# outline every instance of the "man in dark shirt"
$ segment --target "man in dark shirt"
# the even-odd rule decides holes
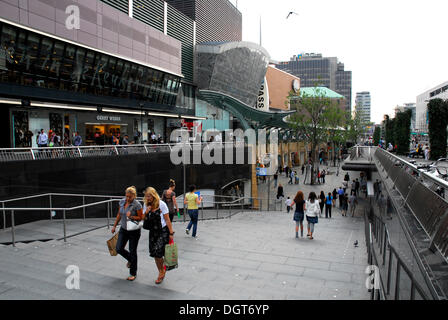
[[[360,183],[358,179],[357,178],[355,184],[355,188],[356,196],[360,197],[359,196],[359,193]]]

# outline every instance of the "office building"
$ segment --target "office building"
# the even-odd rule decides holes
[[[371,122],[371,99],[370,92],[364,91],[365,92],[360,92],[356,93],[355,107],[356,109],[355,111],[360,114],[364,122]]]
[[[138,130],[144,140],[148,140],[148,132],[154,132],[162,136],[165,142],[172,130],[198,119],[195,115],[195,89],[191,82],[193,78],[193,65],[194,23],[191,19],[167,3],[157,0],[101,0],[78,1],[74,4],[79,8],[80,28],[68,28],[66,23],[69,16],[65,11],[72,2],[62,1],[35,0],[24,3],[0,0],[0,42],[1,46],[0,63],[0,115],[3,122],[1,147],[23,147],[36,146],[36,135],[41,128],[47,133],[51,128],[63,137],[66,133],[70,138],[78,130],[85,144],[108,144],[112,135],[128,134],[131,141]],[[190,54],[185,50],[187,41],[191,50]]]
[[[344,70],[344,64],[339,62],[336,57],[323,57],[322,54],[306,53],[307,54],[294,55],[288,62],[279,62],[276,67],[300,78],[302,87],[315,87],[317,86],[326,87],[342,95],[346,98],[345,110],[351,112],[351,102],[352,72]]]
[[[439,98],[444,100],[448,99],[448,81],[432,88],[417,96],[416,109],[416,131],[419,133],[424,134],[428,133],[428,118],[427,105],[430,100]]]

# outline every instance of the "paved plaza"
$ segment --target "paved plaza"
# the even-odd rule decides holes
[[[153,260],[148,253],[148,233],[144,229],[139,244],[138,278],[133,282],[126,281],[128,270],[122,257],[111,257],[107,249],[106,240],[112,235],[105,227],[68,239],[67,243],[55,240],[45,242],[19,243],[16,248],[0,245],[0,299],[225,299],[369,299],[369,294],[365,287],[367,259],[364,235],[364,222],[359,212],[357,217],[342,217],[338,210],[334,210],[332,219],[321,218],[316,226],[314,241],[304,238],[296,239],[292,215],[285,212],[243,212],[228,219],[205,221],[199,221],[198,239],[194,239],[184,233],[186,224],[177,221],[174,225],[176,233],[175,238],[179,248],[179,268],[168,272],[161,286],[154,283],[158,273]],[[80,267],[80,290],[66,290],[66,268],[69,264]],[[285,187],[286,194],[292,196],[300,187],[306,194],[317,187],[298,185],[288,186],[285,176],[279,179]],[[326,192],[332,191],[343,177],[343,172],[337,177],[331,174],[327,178]],[[259,184],[260,192],[265,192],[266,185]],[[354,248],[355,239],[360,245]]]

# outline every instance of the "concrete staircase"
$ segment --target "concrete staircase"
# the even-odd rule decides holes
[[[0,245],[0,299],[199,299],[368,299],[369,295],[365,287],[366,248],[363,236],[364,228],[363,220],[359,218],[343,218],[337,215],[331,220],[321,219],[317,227],[315,240],[294,239],[292,215],[284,212],[251,212],[238,214],[230,219],[199,222],[197,241],[184,233],[186,223],[174,223],[175,239],[179,249],[179,268],[169,271],[163,283],[157,286],[154,282],[158,274],[153,259],[148,256],[148,232],[143,229],[138,249],[138,276],[135,282],[125,281],[128,274],[125,261],[121,256],[111,257],[105,243],[112,235],[106,227],[70,238],[67,243],[55,240],[44,242],[18,243],[16,247]],[[74,264],[80,268],[80,290],[67,290],[66,285],[66,267]],[[360,247],[354,249],[352,244],[355,239],[359,240]]]

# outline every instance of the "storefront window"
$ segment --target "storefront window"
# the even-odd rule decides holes
[[[112,96],[152,102],[174,106],[177,96],[180,81],[179,77],[161,72],[144,66],[70,44],[11,26],[0,21],[1,34],[0,69],[0,81],[7,83],[17,83],[25,85],[64,90],[99,95]]]

